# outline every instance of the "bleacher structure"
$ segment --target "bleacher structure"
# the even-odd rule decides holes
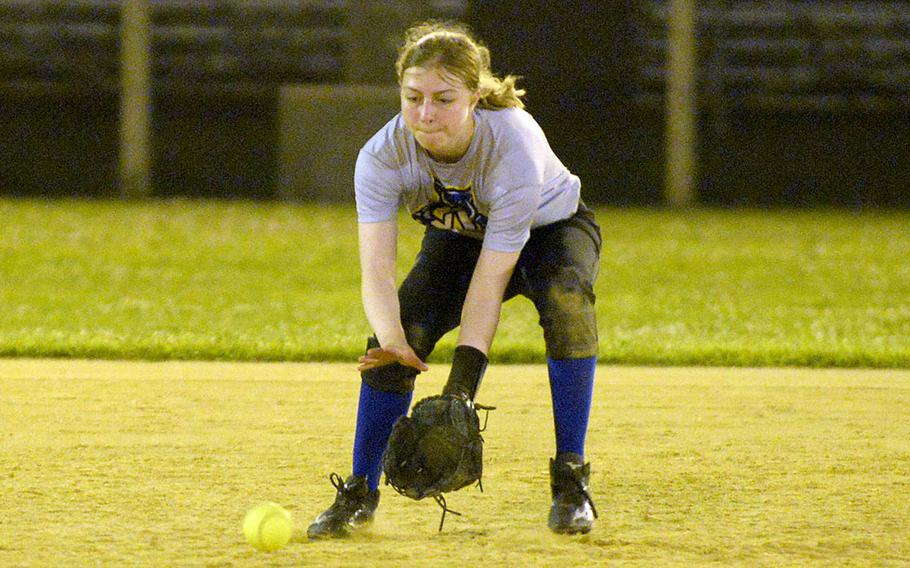
[[[902,1],[697,0],[700,96],[712,107],[806,110],[873,110],[910,108],[910,3]],[[148,0],[152,22],[153,79],[158,84],[264,85],[299,82],[338,82],[343,80],[345,48],[349,40],[347,0]],[[39,89],[62,85],[116,90],[119,71],[120,0],[0,0],[0,86],[7,90]],[[639,104],[661,106],[666,77],[668,0],[648,0],[637,3],[634,93]],[[440,18],[456,18],[465,12],[467,0],[428,0],[428,12]]]
[[[349,32],[346,26],[347,0],[148,0],[152,26],[153,79],[158,86],[177,83],[220,86],[310,82],[337,82],[343,80],[344,56]],[[116,89],[119,73],[119,30],[121,1],[115,0],[0,0],[0,85],[6,89],[31,90],[59,86]],[[427,3],[429,12],[439,18],[457,18],[464,10],[465,0],[439,0]]]
[[[711,108],[781,111],[888,112],[910,108],[910,3],[903,1],[764,0],[730,1],[697,1],[699,100]],[[637,28],[636,100],[645,106],[662,107],[666,76],[667,39],[669,1],[641,2]]]

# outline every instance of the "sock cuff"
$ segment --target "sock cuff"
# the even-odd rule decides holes
[[[547,357],[548,366],[551,371],[562,372],[576,373],[580,371],[593,371],[597,363],[597,356],[581,358],[554,359],[548,356]]]

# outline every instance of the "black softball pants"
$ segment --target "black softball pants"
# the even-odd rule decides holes
[[[584,358],[597,355],[598,337],[594,308],[595,296],[593,288],[598,272],[602,239],[592,212],[581,203],[578,211],[568,219],[534,229],[520,255],[504,296],[504,302],[519,294],[529,298],[537,309],[548,356],[553,359]],[[407,341],[421,359],[425,361],[441,338],[459,325],[464,301],[482,246],[482,241],[428,226],[415,264],[399,289],[401,317]],[[377,390],[406,393],[412,391],[418,370],[395,363],[362,372],[362,380]],[[379,346],[374,336],[368,342],[368,348]]]

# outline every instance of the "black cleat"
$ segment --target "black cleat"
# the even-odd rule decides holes
[[[337,490],[335,502],[326,511],[319,515],[307,529],[307,536],[311,539],[348,537],[356,529],[371,522],[379,502],[379,490],[368,490],[366,478],[362,477],[350,476],[345,482],[337,473],[332,473],[329,477],[332,484]]]
[[[560,534],[584,534],[590,531],[597,516],[597,512],[589,493],[590,463],[584,465],[582,457],[573,453],[558,454],[556,459],[550,458],[550,468],[551,490],[553,499],[547,524],[551,530]]]

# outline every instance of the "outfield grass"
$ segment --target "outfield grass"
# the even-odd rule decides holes
[[[362,349],[369,329],[360,306],[354,208],[231,202],[97,202],[0,200],[0,356],[164,359],[287,360],[353,360]],[[771,211],[682,211],[599,209],[596,214],[605,234],[601,276],[597,284],[601,361],[620,364],[678,365],[910,367],[910,212]],[[543,345],[532,305],[521,297],[507,304],[493,351],[493,360],[513,362],[542,361]],[[420,229],[413,221],[402,221],[401,274],[411,265],[419,243]],[[455,337],[448,336],[432,361],[449,355]]]
[[[415,502],[384,488],[375,524],[352,540],[294,543],[273,554],[256,553],[244,540],[240,527],[246,509],[269,499],[289,508],[300,531],[335,498],[328,473],[349,473],[359,380],[352,364],[62,361],[0,360],[0,567],[75,566],[364,566],[907,566],[910,561],[910,485],[910,370],[669,368],[599,367],[585,454],[592,463],[591,493],[600,515],[594,530],[586,536],[561,537],[545,528],[549,497],[547,460],[555,447],[545,365],[490,367],[479,400],[496,406],[485,432],[484,494],[470,487],[447,495],[448,504],[463,516],[447,516],[444,532],[438,534],[439,510],[431,500]],[[417,382],[416,399],[439,391],[449,371],[446,365],[436,365]]]

